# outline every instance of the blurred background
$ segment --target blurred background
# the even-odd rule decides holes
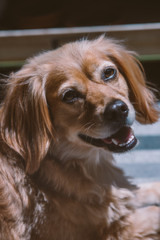
[[[80,1],[70,0],[0,0],[0,30],[3,31],[9,30],[40,29],[74,28],[80,27],[113,26],[122,26],[127,24],[146,24],[150,23],[155,24],[160,23],[160,0],[154,0],[150,1],[142,0],[136,0],[132,1],[126,0],[101,0],[97,1],[89,0],[82,0]],[[31,56],[42,50],[45,50],[56,47],[61,44],[54,35],[48,44],[37,47],[35,43],[40,44],[40,39],[35,41],[33,37],[26,42],[21,37],[21,41],[17,37],[16,41],[9,39],[14,36],[15,37],[13,33],[8,32],[8,38],[6,33],[0,34],[0,73],[9,73],[12,69],[16,70],[20,63],[15,62],[15,64],[7,61],[19,60],[19,61]],[[157,36],[157,28],[156,33],[151,31],[140,38],[139,33],[143,33],[140,31],[135,35],[130,37],[126,34],[121,36],[119,31],[119,35],[109,34],[109,36],[117,37],[126,41],[131,49],[132,50],[136,50],[140,55],[144,55],[141,46],[145,44],[149,51],[145,55],[151,55],[146,58],[142,57],[142,61],[147,75],[147,79],[153,83],[156,83],[156,87],[160,87],[159,69],[160,67],[160,55],[158,41],[160,46],[160,32]],[[158,49],[152,52],[146,43],[147,39],[151,42],[153,47],[158,46]],[[32,45],[32,51],[26,48],[27,54],[20,56],[17,54],[25,52],[25,47]],[[138,48],[134,47],[136,39],[141,44]],[[68,30],[67,40],[69,41],[70,30]],[[87,34],[83,34],[76,36],[78,38]],[[21,35],[22,37],[24,32],[20,32]],[[143,30],[143,25],[142,25],[141,30]],[[91,31],[88,28],[88,33]],[[26,39],[29,36],[25,35]],[[13,58],[12,55],[16,55]]]
[[[0,0],[0,29],[14,29],[43,28],[68,27],[89,26],[122,24],[143,23],[160,22],[160,1],[158,0],[146,1],[148,0],[136,0],[132,1],[126,0],[101,0],[97,1],[89,0],[82,0],[80,1],[70,0],[6,0]]]
[[[98,0],[100,1],[86,0],[77,1],[73,0],[0,0],[0,73],[2,77],[9,75],[10,72],[18,70],[23,65],[26,58],[31,57],[39,52],[55,48],[67,41],[78,39],[85,36],[90,37],[98,36],[105,32],[107,36],[123,40],[130,50],[139,52],[139,58],[143,65],[146,73],[147,80],[154,84],[157,91],[157,96],[160,100],[160,19],[160,0],[154,0],[150,1],[144,0]],[[135,131],[140,143],[136,149],[130,153],[123,155],[114,155],[118,163],[124,170],[126,174],[136,178],[134,181],[138,182],[155,181],[160,180],[160,121],[152,126],[142,126],[138,124],[134,125]],[[1,83],[0,88],[0,99],[3,99],[3,86]]]

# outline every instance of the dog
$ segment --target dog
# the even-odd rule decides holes
[[[159,119],[159,111],[156,106],[156,98],[153,92],[146,84],[143,68],[133,53],[129,51],[115,40],[109,39],[104,36],[91,40],[85,39],[63,45],[57,49],[42,53],[28,60],[26,64],[16,73],[11,73],[7,80],[4,99],[0,109],[0,123],[1,127],[0,140],[0,240],[7,240],[136,240],[140,239],[147,240],[155,240],[160,239],[160,183],[155,183],[141,187],[134,186],[126,177],[122,170],[117,167],[113,158],[113,153],[123,153],[135,147],[137,140],[131,126],[135,120],[143,124],[154,123]]]

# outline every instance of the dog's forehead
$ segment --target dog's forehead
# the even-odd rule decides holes
[[[74,78],[77,79],[82,77],[82,75],[86,75],[89,79],[94,71],[99,71],[104,67],[111,66],[115,66],[111,59],[108,57],[106,53],[95,48],[93,50],[90,45],[88,46],[81,45],[71,44],[72,45],[68,45],[61,48],[57,51],[54,63],[54,72],[56,76],[61,76],[61,80],[63,77],[63,80]]]
[[[58,84],[59,88],[58,92],[60,92],[64,89],[70,88],[74,88],[80,91],[81,92],[85,92],[88,88],[89,87],[91,88],[93,82],[98,83],[104,84],[103,80],[101,78],[101,73],[104,68],[108,66],[114,66],[112,65],[114,64],[109,61],[105,60],[102,60],[98,62],[96,61],[91,61],[90,64],[85,64],[85,60],[82,65],[76,64],[74,61],[73,65],[71,62],[68,66],[60,66],[63,68],[59,69],[57,67],[55,76],[53,77],[57,76],[56,80],[56,82],[58,78]],[[87,63],[90,60],[86,59]]]
[[[106,49],[99,44],[95,42],[89,41],[76,41],[78,42],[69,43],[64,45],[51,53],[53,57],[53,61],[55,62],[57,66],[55,67],[62,67],[62,66],[66,69],[72,67],[77,67],[77,68],[81,66],[94,65],[99,64],[99,61],[103,59],[110,61],[111,61],[107,55],[107,53]]]
[[[101,72],[105,67],[112,66],[116,67],[114,63],[110,59],[107,55],[103,48],[99,49],[99,47],[93,46],[89,44],[81,43],[77,42],[77,43],[68,44],[50,53],[53,54],[53,58],[51,62],[51,69],[50,73],[51,77],[51,81],[50,83],[55,90],[60,92],[62,89],[72,87],[84,92],[86,88],[90,81],[101,82],[100,76]]]

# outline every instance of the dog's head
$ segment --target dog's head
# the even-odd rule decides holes
[[[133,55],[113,41],[101,37],[92,41],[84,40],[77,42],[67,44],[56,50],[44,53],[30,60],[20,71],[15,74],[11,75],[2,115],[2,131],[3,137],[8,144],[22,155],[27,162],[27,170],[31,173],[38,169],[40,162],[47,153],[51,142],[59,142],[60,145],[63,141],[68,143],[99,147],[115,152],[124,152],[134,147],[136,143],[136,139],[132,130],[131,126],[135,119],[142,123],[152,123],[158,120],[158,111],[154,106],[155,102],[155,98],[153,94],[146,85],[143,70],[141,65]]]

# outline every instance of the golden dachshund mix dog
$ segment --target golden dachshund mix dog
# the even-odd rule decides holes
[[[135,119],[144,124],[158,121],[159,113],[155,106],[156,99],[150,89],[146,86],[142,66],[130,52],[116,42],[102,36],[94,40],[83,40],[67,44],[56,50],[43,53],[31,59],[16,74],[11,74],[7,81],[5,97],[0,109],[0,240],[136,240],[140,239],[147,240],[160,240],[160,183],[155,183],[139,188],[132,185],[126,178],[123,173],[115,164],[112,153],[116,152],[120,153],[128,151],[136,145],[137,141],[131,126]]]

